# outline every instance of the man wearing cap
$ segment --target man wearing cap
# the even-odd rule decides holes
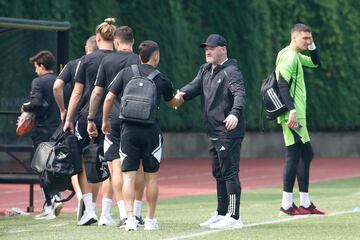
[[[216,229],[237,228],[243,227],[239,212],[241,188],[238,174],[239,170],[240,151],[241,145],[245,130],[245,120],[244,116],[245,102],[245,89],[242,75],[237,66],[237,60],[227,58],[227,44],[225,38],[218,34],[211,34],[204,43],[200,45],[205,51],[206,63],[201,66],[196,77],[176,94],[183,97],[185,101],[192,99],[200,94],[201,100],[201,107],[207,132],[211,142],[210,153],[212,160],[212,171],[213,175],[216,180],[217,190],[217,209],[208,220],[200,224],[200,227]]]

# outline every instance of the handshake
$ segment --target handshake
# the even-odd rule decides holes
[[[170,102],[171,102],[171,107],[173,107],[176,111],[180,105],[181,106],[184,102],[184,98],[182,97],[184,97],[186,93],[184,92],[182,92],[179,90],[178,89],[176,94]]]

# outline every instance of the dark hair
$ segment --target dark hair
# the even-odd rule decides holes
[[[307,25],[300,23],[298,23],[294,25],[291,31],[291,33],[296,32],[311,32],[311,30]]]
[[[95,32],[100,34],[102,38],[106,41],[113,41],[114,37],[114,33],[116,29],[116,26],[113,24],[115,23],[115,19],[113,18],[106,18],[103,23],[99,24],[96,28],[96,30]]]
[[[53,68],[55,64],[55,58],[53,54],[49,51],[45,50],[39,52],[35,55],[29,58],[30,63],[33,64],[36,62],[38,66],[39,65],[43,65],[46,70],[53,70]]]
[[[143,63],[147,63],[150,59],[154,52],[159,50],[159,47],[157,43],[151,40],[147,40],[140,43],[138,50],[140,58]]]
[[[133,30],[128,26],[122,26],[118,28],[117,28],[114,34],[114,38],[119,40],[124,43],[132,43],[134,40]]]

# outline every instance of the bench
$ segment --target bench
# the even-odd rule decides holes
[[[36,173],[27,165],[13,153],[26,152],[30,154],[30,160],[32,159],[33,153],[33,145],[0,145],[0,152],[4,152],[17,162],[24,168],[25,172],[13,172],[9,171],[0,173],[0,184],[30,184],[29,193],[29,205],[27,208],[27,212],[34,212],[34,184],[39,184],[39,175]]]

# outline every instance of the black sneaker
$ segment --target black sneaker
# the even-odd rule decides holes
[[[125,227],[127,218],[124,218],[120,220],[120,221],[116,226],[119,228],[124,228]]]
[[[140,217],[136,216],[135,217],[138,222],[138,226],[144,226],[145,223],[141,216]]]

